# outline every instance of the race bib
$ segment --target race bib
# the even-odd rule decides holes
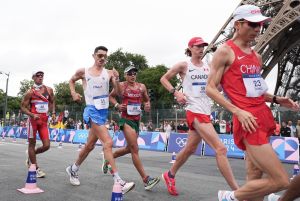
[[[130,115],[140,115],[141,111],[141,104],[139,103],[128,103],[127,106],[127,114]]]
[[[47,113],[48,111],[48,102],[37,102],[35,105],[36,111],[39,113]]]
[[[93,97],[95,107],[97,107],[95,108],[99,110],[102,109],[107,109],[109,106],[109,100],[108,95],[101,95],[103,96],[99,96]]]
[[[201,97],[205,95],[206,95],[206,82],[193,82],[192,85],[192,89],[193,97]]]
[[[243,79],[244,85],[246,89],[246,97],[258,97],[266,93],[268,89],[267,85],[265,81],[261,76],[261,74],[243,74]]]

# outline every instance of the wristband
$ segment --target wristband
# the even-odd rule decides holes
[[[117,108],[119,104],[120,103],[116,103],[114,106],[115,109],[117,109]]]
[[[278,104],[280,103],[277,101],[277,96],[273,96],[273,100],[272,98],[273,103]]]

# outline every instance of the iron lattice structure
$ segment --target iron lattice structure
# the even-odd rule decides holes
[[[282,96],[288,96],[295,100],[300,100],[300,0],[242,0],[239,5],[248,4],[256,5],[261,8],[263,14],[273,19],[270,22],[265,24],[262,28],[260,33],[253,45],[255,50],[262,55],[263,65],[262,75],[265,79],[274,67],[278,67],[277,79],[274,94]],[[233,34],[231,21],[232,17],[231,15],[212,41],[208,46],[205,52],[205,56],[210,56],[216,49],[219,46],[231,38]]]

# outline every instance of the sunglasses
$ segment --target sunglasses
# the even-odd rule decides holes
[[[137,74],[137,72],[128,72],[127,75],[130,76],[136,76]]]
[[[43,77],[45,75],[41,73],[38,73],[34,76],[39,77]]]
[[[206,46],[202,44],[198,45],[193,45],[193,47],[202,48],[204,48]]]
[[[100,59],[102,58],[106,59],[107,58],[107,54],[96,54],[95,56]]]
[[[254,28],[261,27],[263,24],[263,22],[251,22],[244,20],[241,20],[237,22],[246,23],[247,23],[249,27]]]

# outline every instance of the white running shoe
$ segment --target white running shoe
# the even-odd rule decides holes
[[[272,193],[268,195],[268,201],[278,201],[280,198],[280,196],[273,193]]]
[[[46,175],[45,171],[44,173],[39,167],[36,171],[36,177],[39,178],[44,178]]]
[[[218,201],[233,201],[235,200],[230,197],[230,196],[232,192],[233,191],[229,191],[219,190],[218,193]]]
[[[123,195],[127,193],[132,190],[135,186],[135,183],[133,182],[126,182],[122,180],[118,181],[122,187],[122,193]]]
[[[71,166],[68,166],[66,169],[66,171],[70,177],[70,183],[75,186],[79,186],[80,184],[78,173],[79,172],[73,171],[72,172]]]

